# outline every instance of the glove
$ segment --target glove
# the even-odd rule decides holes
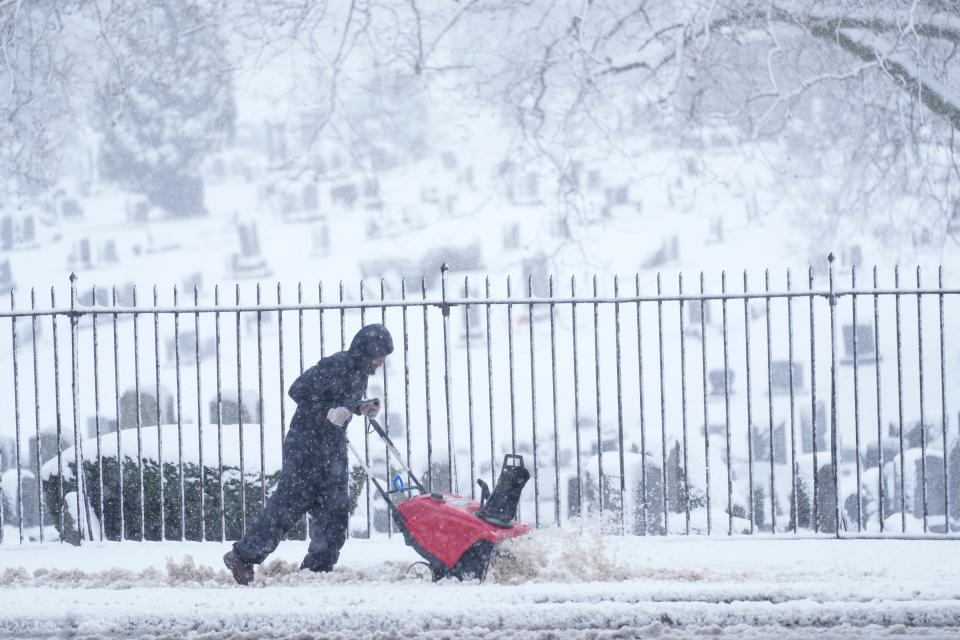
[[[350,410],[343,406],[330,409],[327,414],[327,420],[338,427],[343,428],[351,416]]]
[[[358,411],[361,415],[372,418],[376,417],[379,414],[381,406],[378,398],[373,398],[375,399],[364,400],[360,402]]]

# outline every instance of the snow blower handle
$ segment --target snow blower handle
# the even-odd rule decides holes
[[[367,418],[368,422],[370,426],[384,442],[399,464],[422,494],[427,492],[425,488],[415,474],[405,464],[403,455],[399,452],[394,444],[382,426],[373,418]]]

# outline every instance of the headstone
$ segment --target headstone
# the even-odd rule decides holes
[[[240,416],[238,409],[238,394],[236,389],[222,391],[220,397],[220,403],[219,418],[223,424],[237,424]],[[244,388],[242,392],[242,417],[245,424],[260,422],[260,416],[257,410],[258,402],[258,394],[256,390]],[[211,424],[218,424],[218,404],[217,397],[213,396],[208,403],[209,412],[208,417]]]
[[[724,240],[724,231],[723,218],[720,216],[714,216],[710,221],[710,226],[707,241],[709,243],[722,243]]]
[[[8,291],[12,288],[13,284],[12,274],[10,260],[7,259],[0,262],[0,291]]]
[[[119,262],[116,246],[116,241],[112,239],[105,241],[102,250],[101,257],[101,261],[105,263],[115,264],[115,263]]]
[[[436,248],[425,253],[420,262],[420,273],[426,275],[429,283],[432,274],[439,274],[442,265],[446,264],[451,272],[457,272],[482,271],[484,267],[481,255],[481,249],[479,243],[460,247],[453,246]]]
[[[829,427],[825,405],[822,401],[818,401],[816,409],[816,434],[817,452],[827,451],[827,435]],[[814,425],[811,420],[809,410],[801,409],[800,417],[801,445],[801,452],[805,454],[813,453],[813,437]]]
[[[259,239],[255,222],[248,223],[238,223],[237,227],[240,240],[240,252],[232,255],[230,264],[234,277],[243,278],[266,277],[272,272],[267,265],[266,260],[261,256],[260,251]]]
[[[92,258],[91,243],[89,238],[84,238],[79,241],[79,251],[78,260],[81,265],[88,266],[92,263]]]
[[[470,304],[466,306],[466,312],[460,333],[460,338],[461,344],[466,344],[469,340],[475,347],[484,338],[485,332],[484,317],[480,310],[480,306],[475,304]],[[469,321],[469,334],[466,328]]]
[[[668,245],[668,259],[673,260],[677,260],[679,257],[679,239],[678,235],[674,234],[669,238]]]
[[[116,302],[118,306],[127,307],[132,307],[134,303],[134,284],[131,282],[126,282],[117,289],[117,293]],[[123,317],[130,317],[128,316],[120,316]]]
[[[524,259],[522,263],[522,271],[524,275],[523,291],[526,292],[528,287],[528,278],[532,283],[532,295],[536,296],[545,297],[549,294],[549,268],[548,259],[546,255],[542,253],[538,253],[531,257]]]
[[[14,222],[12,216],[3,216],[0,220],[0,251],[8,251],[12,250],[14,242]]]
[[[771,363],[771,392],[774,394],[790,394],[791,385],[791,364],[789,360],[773,360]],[[792,362],[792,377],[794,394],[803,388],[803,370],[802,363],[796,362]]]
[[[61,212],[64,218],[73,218],[83,216],[83,211],[77,200],[73,198],[62,200],[61,205]]]
[[[710,385],[710,395],[715,396],[724,396],[726,390],[731,396],[734,392],[734,382],[735,378],[733,370],[727,370],[727,374],[725,377],[723,368],[718,368],[709,370],[708,376]]]
[[[358,190],[355,184],[351,183],[344,183],[331,188],[331,200],[335,203],[340,203],[349,207],[353,206],[358,198]]]
[[[322,255],[328,253],[330,246],[329,229],[326,221],[322,221],[312,228],[313,251],[315,255]]]
[[[22,244],[31,245],[36,242],[36,229],[34,216],[28,215],[23,218],[20,236]]]
[[[862,249],[860,245],[852,245],[842,251],[842,260],[846,268],[860,268],[863,262]]]
[[[843,325],[843,332],[845,355],[841,363],[848,364],[853,363],[855,359],[859,363],[876,361],[876,356],[874,334],[874,328],[872,324],[864,323],[855,325],[849,324]],[[854,354],[854,334],[856,337],[856,354]]]
[[[688,310],[688,324],[694,328],[699,329],[701,323],[709,325],[711,320],[711,302],[707,300],[701,301],[690,301],[685,304]]]
[[[180,330],[179,337],[180,360],[181,364],[191,364],[196,361],[197,341],[196,334],[191,330]],[[165,342],[167,362],[176,362],[176,348],[177,342],[173,336],[169,336]]]
[[[94,437],[99,433],[102,436],[116,432],[117,428],[117,423],[116,419],[112,419],[105,416],[101,415],[98,420],[96,416],[88,416],[85,431],[87,438]],[[117,455],[115,451],[110,451],[104,448],[102,450],[104,457]],[[96,453],[94,450],[92,457],[95,459]]]
[[[246,257],[258,256],[260,253],[259,241],[255,222],[251,222],[247,224],[242,223],[238,225],[238,230],[240,238],[240,244],[241,254]]]
[[[94,290],[92,286],[91,288],[81,292],[78,295],[78,301],[81,305],[88,306],[109,306],[111,295],[109,289],[101,287],[102,288],[96,288],[96,297],[94,297]]]
[[[915,488],[913,506],[914,517],[922,518],[924,513],[924,502],[923,485],[925,479],[926,491],[926,510],[928,517],[937,516],[943,517],[944,513],[944,497],[946,488],[944,484],[944,461],[942,455],[935,454],[928,452],[922,461],[918,458],[915,462]]]
[[[606,191],[606,197],[608,205],[614,206],[627,204],[628,198],[628,190],[627,186],[619,186],[621,187],[609,188]]]
[[[203,289],[203,272],[197,271],[189,274],[182,279],[183,294],[192,300],[193,294],[195,288],[202,293]]]
[[[669,246],[665,243],[660,246],[658,250],[649,256],[641,263],[641,267],[646,270],[655,269],[665,264],[669,258]]]
[[[39,455],[41,465],[50,460],[56,458],[58,448],[57,443],[58,439],[56,433],[41,431],[39,443]],[[29,456],[26,462],[30,470],[36,473],[37,471],[36,461],[38,456],[38,441],[35,435],[29,438],[28,442],[29,452]],[[61,441],[61,448],[65,449],[68,445],[65,441]]]

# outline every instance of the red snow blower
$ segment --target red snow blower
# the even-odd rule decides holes
[[[529,526],[515,522],[518,502],[523,488],[530,476],[520,455],[506,454],[496,486],[492,492],[483,480],[476,480],[481,489],[480,501],[448,493],[429,492],[403,461],[403,457],[377,421],[369,418],[370,430],[378,434],[414,486],[406,487],[399,472],[392,480],[392,488],[386,490],[351,443],[347,441],[353,454],[364,468],[380,495],[387,503],[394,521],[404,537],[405,543],[423,557],[434,582],[448,577],[483,580],[497,544],[529,532]]]

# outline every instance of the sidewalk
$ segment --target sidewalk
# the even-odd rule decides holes
[[[407,566],[419,558],[400,539],[348,540],[338,569],[328,575],[301,575],[296,568],[305,548],[304,542],[285,542],[260,570],[252,588],[234,586],[219,560],[228,545],[217,543],[92,543],[80,548],[58,545],[0,547],[0,637],[49,637],[254,638],[305,637],[382,638],[459,637],[562,638],[614,637],[861,638],[884,636],[937,638],[960,637],[960,547],[956,541],[859,540],[673,539],[603,536],[584,528],[539,531],[512,549],[513,561],[495,565],[486,583],[423,582],[406,574]]]

